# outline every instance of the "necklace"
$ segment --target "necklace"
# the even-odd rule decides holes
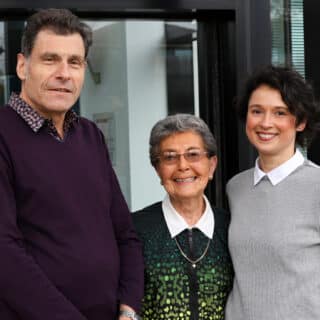
[[[203,252],[200,257],[195,260],[190,259],[184,252],[181,247],[176,238],[174,238],[174,239],[179,250],[182,256],[189,262],[190,262],[193,268],[196,268],[198,262],[200,262],[205,256],[206,255],[209,248],[210,242],[211,239],[209,237],[209,239],[206,246],[205,250]]]

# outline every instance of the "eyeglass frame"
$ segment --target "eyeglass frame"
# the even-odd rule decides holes
[[[198,162],[203,159],[204,155],[207,155],[210,159],[210,156],[208,156],[210,153],[208,151],[204,150],[199,150],[199,152],[195,150],[190,150],[187,151],[183,153],[177,153],[174,151],[165,151],[161,154],[160,154],[156,157],[160,163],[162,163],[166,165],[175,165],[180,161],[181,157],[182,155],[188,163],[194,163]],[[168,152],[168,155],[170,155],[174,157],[173,162],[171,163],[166,160],[165,159],[164,161],[162,157],[165,152]],[[196,153],[194,152],[198,153],[199,158],[196,160],[191,160],[187,158],[188,153],[189,154]]]

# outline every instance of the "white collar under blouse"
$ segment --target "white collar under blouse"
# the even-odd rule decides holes
[[[182,216],[177,212],[171,203],[168,193],[164,199],[162,203],[162,208],[165,220],[171,236],[173,238],[186,229],[197,228],[209,238],[212,239],[214,230],[214,218],[213,211],[209,202],[205,195],[204,198],[206,207],[205,211],[201,217],[198,221],[194,226],[189,226]]]
[[[300,166],[304,163],[305,159],[299,149],[296,149],[296,151],[294,155],[288,160],[279,166],[275,168],[267,173],[263,172],[259,167],[258,162],[259,158],[256,159],[254,171],[254,185],[258,184],[264,176],[267,176],[269,180],[274,186],[281,182]]]

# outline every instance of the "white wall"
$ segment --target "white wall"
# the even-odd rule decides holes
[[[164,194],[163,187],[159,184],[159,179],[154,169],[150,164],[148,151],[149,147],[149,137],[152,126],[160,119],[164,118],[167,112],[166,71],[166,66],[164,24],[163,22],[146,22],[132,21],[126,23],[127,47],[127,65],[128,87],[129,115],[129,136],[130,158],[131,186],[131,205],[133,209],[138,209],[143,207],[156,201],[162,200]]]
[[[167,115],[166,95],[166,73],[164,39],[164,29],[163,22],[122,21],[104,25],[94,31],[94,44],[90,52],[89,58],[94,71],[99,71],[101,76],[101,84],[95,84],[88,69],[86,73],[86,79],[80,102],[82,115],[90,119],[94,119],[94,114],[101,114],[106,113],[114,115],[114,147],[111,151],[114,155],[114,167],[122,189],[130,208],[134,211],[163,198],[164,194],[163,188],[160,186],[159,179],[150,164],[148,154],[148,141],[151,128],[155,122]]]
[[[130,191],[129,150],[128,117],[127,73],[126,61],[125,30],[125,22],[117,22],[95,30],[93,34],[93,46],[90,52],[89,59],[94,70],[100,72],[101,80],[101,84],[95,84],[87,67],[86,79],[80,102],[82,115],[92,120],[94,114],[99,114],[107,112],[113,114],[115,132],[113,133],[115,146],[114,151],[114,168],[118,177],[122,190],[129,205],[131,200]]]

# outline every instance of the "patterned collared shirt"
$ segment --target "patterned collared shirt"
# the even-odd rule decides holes
[[[47,119],[42,116],[34,109],[30,106],[23,100],[20,97],[17,93],[12,93],[9,100],[8,104],[21,116],[28,125],[34,132],[38,132],[41,127],[47,126],[50,134],[56,139],[60,141],[64,140],[59,136],[59,135],[53,123],[52,119]],[[74,123],[78,121],[78,115],[72,110],[70,110],[66,113],[63,127],[64,135],[66,136],[70,128]]]

